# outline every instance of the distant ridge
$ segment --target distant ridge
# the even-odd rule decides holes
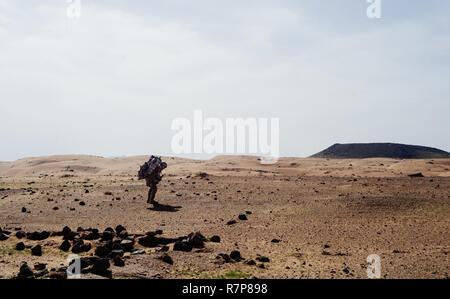
[[[378,158],[410,159],[429,159],[450,158],[450,153],[434,148],[422,146],[390,143],[354,143],[350,144],[335,144],[328,148],[310,157],[316,158],[349,159]]]

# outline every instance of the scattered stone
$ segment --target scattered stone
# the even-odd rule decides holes
[[[130,252],[133,248],[134,244],[134,241],[129,239],[125,239],[120,242],[120,246],[122,247],[124,251]]]
[[[26,233],[24,231],[20,230],[15,233],[17,234],[15,234],[18,239],[21,239],[26,237]]]
[[[235,250],[230,253],[230,258],[235,261],[241,261],[242,259],[242,257],[239,251]]]
[[[247,215],[245,213],[241,213],[240,215],[239,213],[238,219],[243,221],[248,220]]]
[[[21,211],[22,213],[26,213],[27,211],[28,210],[24,207],[22,207]]]
[[[25,261],[20,264],[19,272],[17,276],[17,278],[22,279],[32,279],[34,278],[34,274],[32,270]]]
[[[77,254],[86,252],[90,251],[92,246],[91,245],[90,243],[84,243],[82,239],[75,241],[72,247],[72,253],[73,253]]]
[[[63,280],[67,278],[67,272],[65,267],[63,267],[49,272],[48,276],[50,279]]]
[[[408,177],[413,178],[425,177],[424,176],[421,172],[419,172],[417,173],[408,174]]]
[[[69,250],[71,247],[71,245],[69,241],[68,240],[64,240],[59,247],[59,249],[65,252],[69,251]]]
[[[118,255],[114,257],[113,261],[115,266],[120,267],[124,267],[125,265],[125,264],[124,260]]]
[[[221,242],[221,240],[220,236],[216,235],[215,235],[210,238],[210,242],[219,243]]]
[[[260,262],[265,263],[270,262],[270,259],[268,257],[264,256],[258,256],[257,258],[256,256],[256,260]]]
[[[101,237],[97,229],[87,229],[80,234],[80,238],[86,240],[96,240],[100,238]]]
[[[174,243],[173,251],[179,251],[188,252],[192,251],[193,245],[192,243],[186,240],[181,240],[183,241],[178,241]]]
[[[168,264],[173,265],[173,259],[166,253],[165,253],[160,257],[159,258],[159,259]]]
[[[279,239],[272,239],[271,242],[274,243],[279,243],[282,241]]]
[[[164,245],[161,247],[160,247],[159,251],[162,252],[168,252],[170,248],[168,247],[170,246]]]
[[[7,234],[6,234],[2,232],[0,232],[0,241],[4,241],[10,238],[9,237]]]
[[[244,263],[251,266],[257,265],[256,264],[256,262],[254,260],[250,259],[251,260],[248,260]]]
[[[193,248],[204,248],[204,243],[206,240],[206,239],[200,232],[196,232],[188,235],[188,237],[187,241],[191,243]]]
[[[237,221],[233,219],[231,220],[230,220],[225,224],[229,225],[232,225],[237,223]]]
[[[40,278],[45,276],[49,274],[49,271],[48,270],[44,268],[44,269],[36,271],[34,274],[35,278]]]
[[[118,225],[117,227],[116,225],[115,232],[118,234],[123,231],[126,231],[126,228],[124,226],[120,225]]]
[[[15,248],[16,248],[17,251],[21,251],[25,250],[25,244],[22,242],[18,242],[20,243],[17,243]]]
[[[34,265],[34,269],[38,271],[40,271],[46,269],[47,265],[48,264],[40,263],[35,263]]]
[[[112,248],[112,242],[110,241],[106,241],[101,243],[96,247],[95,251],[95,255],[102,257],[108,256],[111,252]]]
[[[106,241],[111,240],[114,238],[115,234],[114,230],[111,228],[107,228],[102,234],[102,240]]]
[[[113,258],[113,260],[116,256],[123,257],[124,255],[124,251],[120,249],[115,249],[117,250],[112,250],[109,255],[109,257]]]
[[[231,259],[229,255],[225,253],[219,253],[216,258],[217,259],[219,259],[226,263],[232,262],[231,261]]]
[[[110,264],[109,260],[105,258],[93,257],[92,258],[92,267],[90,270],[91,273],[104,276],[105,275],[109,276],[110,274],[111,273],[107,270],[110,268]]]
[[[79,204],[80,206],[84,206],[87,204],[83,201],[80,201]]]
[[[31,254],[34,256],[42,256],[42,249],[41,245],[37,244],[39,245],[36,245],[32,247],[31,248]]]
[[[122,239],[124,239],[128,237],[128,232],[125,230],[123,230],[118,233],[117,234],[118,237]]]
[[[35,241],[41,241],[46,239],[49,238],[50,234],[50,232],[46,231],[41,231],[43,232],[34,231],[36,232],[28,233],[26,234],[27,238],[27,239]]]

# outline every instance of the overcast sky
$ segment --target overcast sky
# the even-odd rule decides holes
[[[172,121],[175,117],[193,118],[193,109],[202,109],[206,117],[280,117],[280,156],[308,156],[336,142],[393,142],[426,145],[450,151],[450,1],[434,0],[422,1],[382,0],[382,19],[368,19],[366,0],[255,1],[175,0],[154,1],[82,0],[80,19],[69,19],[66,14],[67,4],[65,0],[0,0],[0,160],[11,160],[24,157],[57,154],[92,154],[106,156],[116,156],[153,153],[171,155]]]

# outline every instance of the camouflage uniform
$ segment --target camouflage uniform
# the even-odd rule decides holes
[[[150,188],[149,190],[147,203],[152,203],[152,204],[156,203],[155,198],[157,191],[157,185],[162,179],[163,175],[161,175],[161,171],[167,167],[167,163],[163,162],[160,157],[157,157],[152,155],[149,160],[149,161],[144,163],[140,168],[138,175],[139,180],[146,179],[146,185]]]

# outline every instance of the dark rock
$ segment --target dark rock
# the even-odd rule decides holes
[[[242,258],[240,252],[236,250],[232,251],[230,254],[230,258],[235,261],[239,261],[243,259]]]
[[[102,240],[106,241],[111,240],[114,238],[115,234],[113,231],[105,230],[102,234]]]
[[[78,240],[73,243],[72,249],[71,251],[76,254],[87,252],[91,250],[91,244],[89,243],[85,243],[81,240]]]
[[[120,267],[124,267],[125,265],[125,264],[124,260],[118,255],[114,257],[113,261],[115,266]]]
[[[116,256],[123,257],[124,255],[124,251],[122,250],[112,250],[109,255],[110,258],[115,258]]]
[[[110,263],[108,259],[104,258],[97,258],[93,257],[95,258],[92,261],[92,267],[91,272],[95,274],[101,275],[108,274],[108,270],[110,267]]]
[[[34,274],[35,278],[38,278],[43,277],[49,274],[49,271],[48,270],[44,268],[44,269],[36,271]]]
[[[244,213],[242,213],[238,215],[238,219],[241,220],[246,221],[244,220],[248,220],[247,215]]]
[[[192,243],[187,241],[188,240],[184,240],[182,241],[178,241],[174,243],[173,251],[179,251],[188,252],[192,251],[193,245]]]
[[[15,234],[18,239],[21,239],[26,237],[26,233],[24,231],[20,230],[15,233],[17,234]]]
[[[102,243],[98,245],[95,249],[95,255],[100,256],[98,257],[103,257],[107,256],[111,253],[112,247],[112,242],[102,242]]]
[[[31,248],[31,254],[34,256],[42,256],[42,249],[41,245],[37,244],[39,245],[36,245],[32,247]]]
[[[100,238],[101,237],[98,231],[99,230],[93,229],[88,229],[90,230],[86,230],[80,234],[80,238],[86,240],[96,240]]]
[[[279,239],[272,239],[271,242],[274,243],[279,243],[282,241]]]
[[[128,252],[132,250],[134,245],[134,241],[129,239],[125,239],[120,242],[120,246],[122,247],[124,251]]]
[[[25,250],[25,244],[23,242],[19,242],[20,243],[17,243],[15,248],[17,249],[15,250],[21,251]]]
[[[63,240],[70,240],[70,241],[74,240],[78,233],[71,230],[70,227],[66,226],[65,226],[61,232],[59,234],[63,236]]]
[[[117,234],[118,237],[122,239],[124,239],[128,237],[128,232],[125,230],[123,230],[118,233]]]
[[[67,278],[67,274],[66,269],[62,268],[51,271],[50,271],[48,275],[48,278],[53,279],[59,280],[63,280]]]
[[[411,178],[417,178],[424,177],[424,175],[420,172],[416,173],[409,174],[407,175]]]
[[[144,236],[146,237],[142,237],[138,239],[138,243],[143,246],[146,247],[156,247],[159,245],[158,240],[155,236],[149,235]]]
[[[244,263],[251,266],[257,265],[256,264],[256,262],[254,260],[250,259],[251,260],[248,260]]]
[[[237,223],[237,221],[233,219],[231,220],[230,220],[225,224],[229,225],[232,225]]]
[[[80,206],[84,206],[87,204],[83,201],[80,201],[79,204]]]
[[[210,242],[219,243],[221,242],[221,240],[220,236],[216,235],[215,235],[210,238]]]
[[[206,239],[200,232],[196,232],[188,235],[187,241],[191,243],[193,248],[204,248],[204,243],[206,240]]]
[[[46,269],[47,265],[48,264],[40,263],[35,263],[34,265],[34,269],[38,271],[40,271]]]
[[[38,232],[40,231],[34,231],[36,232],[28,233],[27,234],[27,239],[37,241],[41,241],[46,239],[49,238],[50,234],[50,232],[46,231]]]
[[[9,237],[8,235],[3,233],[4,232],[0,232],[0,241],[4,241],[10,238]]]
[[[68,240],[64,240],[59,247],[59,249],[65,252],[69,251],[69,250],[71,247],[71,245],[69,241]]]
[[[270,259],[268,257],[264,256],[258,256],[257,258],[256,256],[256,260],[260,262],[265,263],[270,262]]]
[[[217,259],[219,259],[226,263],[232,262],[231,261],[231,259],[229,255],[225,253],[219,253],[216,258]]]
[[[115,232],[118,234],[123,231],[126,231],[126,228],[125,227],[121,225],[117,225],[115,229]]]
[[[22,207],[21,211],[22,213],[26,213],[27,211],[28,210],[24,207]]]
[[[25,261],[20,264],[19,272],[17,276],[17,278],[22,279],[32,279],[34,278],[34,274],[32,270]]]
[[[164,254],[160,257],[158,258],[162,261],[168,264],[173,265],[173,263],[174,263],[172,258],[166,253]]]
[[[170,246],[164,245],[161,247],[160,247],[159,251],[162,252],[168,252],[170,248],[168,247]]]

